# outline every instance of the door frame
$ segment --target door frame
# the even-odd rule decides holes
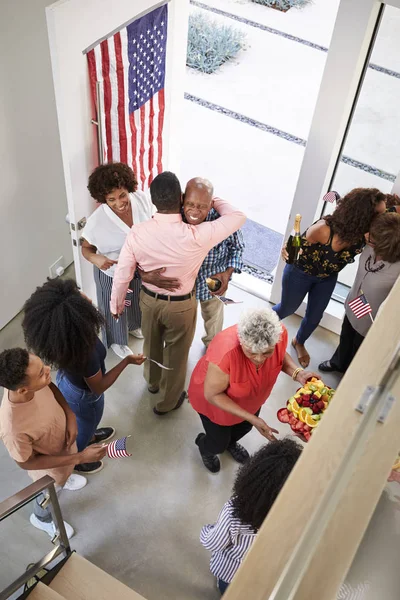
[[[80,248],[81,231],[77,225],[83,217],[88,217],[96,207],[87,190],[87,180],[90,173],[98,163],[94,126],[91,122],[93,116],[86,56],[83,52],[97,41],[105,38],[142,14],[160,5],[158,0],[87,0],[60,0],[46,8],[46,14],[61,146],[76,277],[77,283],[89,297],[95,300],[95,289],[91,265],[82,256]],[[165,169],[178,170],[181,148],[180,140],[184,133],[181,117],[183,108],[188,16],[189,0],[165,0],[168,5],[168,31],[165,88],[165,99],[163,163]]]

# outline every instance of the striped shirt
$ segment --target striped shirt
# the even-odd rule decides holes
[[[242,258],[245,245],[242,232],[238,230],[210,250],[203,262],[198,273],[196,281],[196,298],[200,301],[206,301],[213,297],[210,292],[206,282],[207,278],[219,273],[225,272],[229,267],[233,268],[235,273],[241,273],[243,262]],[[213,207],[206,217],[205,222],[214,221],[221,216]],[[181,212],[184,222],[187,222],[182,208]]]
[[[257,535],[251,527],[242,523],[238,518],[234,517],[232,501],[231,498],[223,507],[217,521],[214,525],[206,525],[201,529],[200,540],[202,544],[207,550],[211,551],[210,569],[213,575],[226,583],[230,583]]]

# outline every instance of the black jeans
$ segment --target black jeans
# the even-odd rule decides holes
[[[223,453],[229,446],[234,444],[247,434],[254,427],[247,421],[243,421],[238,424],[230,426],[224,426],[214,423],[207,417],[199,413],[206,435],[200,439],[198,444],[201,454],[212,454],[214,455]],[[258,410],[255,416],[259,415],[260,410]]]
[[[339,345],[330,360],[331,365],[338,371],[344,373],[347,369],[352,361],[363,341],[364,337],[355,330],[350,323],[349,319],[345,316],[342,326]]]

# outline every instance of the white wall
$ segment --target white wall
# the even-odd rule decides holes
[[[51,2],[45,0],[0,0],[0,101],[0,268],[1,284],[0,307],[0,329],[15,316],[36,286],[42,284],[48,275],[48,267],[63,254],[68,265],[72,260],[71,242],[65,219],[67,208],[48,41],[45,6]]]

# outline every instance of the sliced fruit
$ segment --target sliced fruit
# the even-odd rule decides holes
[[[318,379],[314,377],[312,377],[310,381],[313,382],[319,381],[318,380]]]
[[[321,414],[314,414],[313,417],[314,421],[319,421],[321,418]]]
[[[278,411],[277,416],[278,420],[283,423],[289,423],[289,414],[287,409],[285,408],[283,408]]]
[[[327,402],[329,401],[330,396],[326,393],[327,394],[322,394],[321,396],[321,400],[326,403]]]
[[[317,388],[315,384],[309,384],[308,386],[310,391],[311,390],[313,392],[317,391]]]
[[[296,400],[294,400],[294,402],[292,404],[292,408],[293,412],[299,412],[300,408],[300,407]]]
[[[304,437],[307,442],[309,441],[311,437],[311,433],[309,432],[304,432]]]
[[[301,394],[297,393],[292,396],[296,399],[297,399],[301,396],[299,395]]]
[[[304,411],[310,415],[314,414],[313,413],[313,410],[311,408],[307,407],[303,409],[306,410]]]
[[[297,421],[296,426],[295,424],[295,429],[298,433],[299,432],[303,431],[303,427],[304,425],[301,421]]]
[[[328,402],[324,402],[324,409],[325,411],[328,407],[329,406]]]
[[[291,404],[296,400],[294,396],[290,397],[292,398],[289,398],[288,402]]]
[[[305,422],[309,427],[313,428],[317,426],[318,422],[311,417],[311,416],[307,414]]]
[[[304,423],[306,422],[306,418],[308,413],[306,408],[302,408],[299,412],[298,417],[301,422]]]
[[[289,402],[287,405],[287,411],[292,412],[293,410],[292,406]]]
[[[314,394],[315,397],[319,399],[321,398],[321,393],[318,391],[317,390]]]
[[[326,386],[324,387],[320,390],[321,394],[322,395],[327,394],[328,390],[328,389]]]

